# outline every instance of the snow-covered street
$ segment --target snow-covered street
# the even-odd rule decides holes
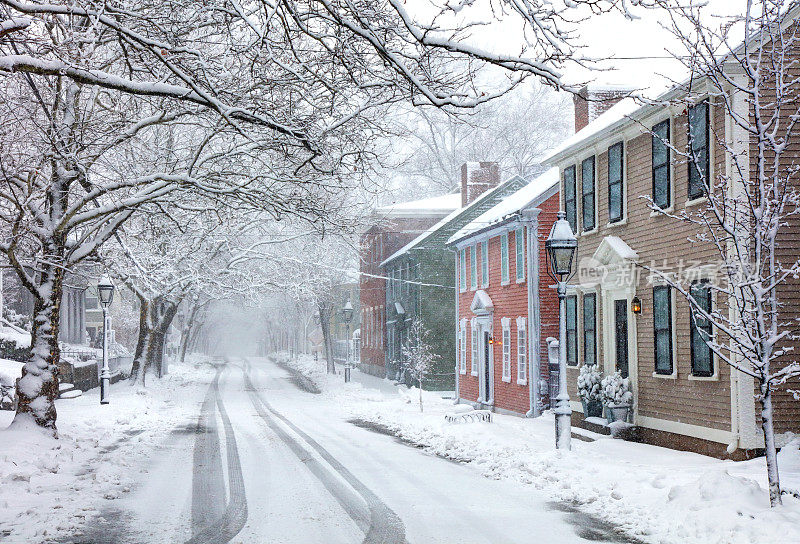
[[[527,486],[513,481],[487,479],[475,468],[449,461],[347,421],[347,413],[328,396],[310,394],[297,387],[287,372],[265,359],[235,359],[195,368],[177,368],[170,380],[141,395],[123,382],[112,387],[114,404],[100,408],[92,391],[75,401],[60,401],[62,434],[76,453],[39,437],[57,452],[52,471],[6,472],[14,453],[4,449],[1,531],[3,542],[116,543],[239,542],[333,543],[446,542],[528,542],[534,533],[540,542],[626,541],[607,527]],[[147,416],[126,415],[141,410],[148,404]],[[112,419],[103,424],[107,408],[113,411]],[[142,432],[142,417],[148,417],[150,425]],[[135,403],[139,398],[149,398],[149,403]]]

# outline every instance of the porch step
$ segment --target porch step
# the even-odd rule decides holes
[[[59,383],[59,391],[62,392],[69,391],[75,388],[73,384],[69,383],[61,382],[63,383]]]
[[[580,427],[593,432],[600,434],[607,435],[611,435],[611,431],[605,419],[597,417],[591,417],[583,419],[580,423]]]
[[[59,396],[59,399],[69,399],[76,398],[81,396],[83,392],[82,391],[77,389],[72,389],[74,390],[64,391],[66,392],[61,392]]]

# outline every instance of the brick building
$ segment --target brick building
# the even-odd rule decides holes
[[[524,179],[515,176],[501,184],[498,164],[490,162],[464,164],[461,169],[461,198],[466,205],[450,214],[430,229],[387,258],[382,264],[385,275],[390,278],[386,293],[386,346],[387,376],[404,380],[404,361],[401,348],[406,340],[408,328],[418,318],[434,341],[432,348],[439,357],[428,381],[428,387],[449,390],[455,388],[455,337],[453,333],[453,321],[455,313],[455,268],[452,250],[446,246],[448,239],[465,225],[526,184]]]
[[[385,362],[386,283],[380,267],[381,262],[413,239],[425,232],[444,217],[460,207],[461,196],[458,192],[437,197],[419,200],[378,208],[374,215],[374,224],[361,237],[359,294],[361,313],[361,334],[360,367],[362,371],[382,377],[386,377]]]
[[[558,334],[558,307],[557,298],[546,273],[544,242],[559,210],[558,169],[549,170],[464,226],[449,239],[449,246],[456,250],[456,363],[456,393],[458,401],[500,412],[537,415],[548,405],[547,380],[549,376],[546,338]]]

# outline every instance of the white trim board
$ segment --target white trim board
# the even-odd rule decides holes
[[[733,438],[733,433],[726,430],[714,429],[691,424],[656,418],[647,416],[637,415],[635,419],[636,425],[641,427],[683,435],[724,444],[730,444]]]

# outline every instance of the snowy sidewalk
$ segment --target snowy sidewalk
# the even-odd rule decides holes
[[[324,362],[301,357],[298,361],[290,363],[316,382],[326,395],[335,399],[343,417],[362,420],[386,429],[403,440],[443,457],[469,463],[490,478],[508,478],[527,483],[547,493],[555,500],[575,504],[585,513],[613,524],[621,531],[643,541],[657,543],[740,544],[790,542],[800,541],[800,499],[785,494],[783,508],[769,509],[763,458],[743,462],[723,461],[696,454],[608,438],[587,442],[573,440],[571,452],[554,451],[554,430],[552,413],[533,419],[494,414],[494,423],[448,424],[443,417],[454,409],[452,402],[432,393],[424,393],[424,414],[419,412],[416,390],[396,387],[388,381],[354,371],[352,383],[344,384],[342,376],[325,375]],[[800,450],[796,441],[793,448],[786,447],[778,457],[784,489],[800,489]]]
[[[0,541],[18,543],[50,542],[78,534],[88,520],[96,519],[115,500],[128,493],[151,464],[152,455],[177,427],[196,424],[200,401],[213,375],[212,367],[205,365],[171,365],[171,373],[160,380],[152,380],[144,390],[122,381],[111,386],[109,405],[99,405],[99,390],[93,389],[76,399],[57,400],[59,439],[55,440],[34,429],[6,429],[13,417],[13,412],[0,411]]]

